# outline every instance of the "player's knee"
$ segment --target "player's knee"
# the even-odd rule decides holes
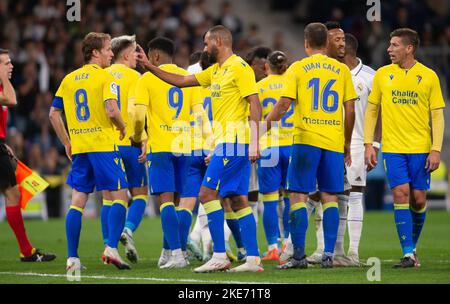
[[[216,196],[214,192],[212,192],[206,188],[201,188],[199,194],[199,199],[201,203],[206,203],[208,202],[216,199]]]
[[[412,198],[410,203],[412,207],[416,210],[420,210],[426,207],[426,194],[424,190],[422,194],[422,192],[415,192]]]
[[[395,187],[393,190],[392,190],[394,202],[399,203],[404,203],[409,202],[409,187],[406,185],[407,186],[403,185]]]
[[[236,212],[242,209],[246,208],[250,206],[246,201],[235,200],[231,206],[234,212]]]

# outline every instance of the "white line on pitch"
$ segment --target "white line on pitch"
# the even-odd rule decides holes
[[[222,281],[216,280],[208,280],[186,279],[158,278],[148,277],[118,277],[98,276],[94,276],[82,275],[80,279],[87,279],[110,280],[115,280],[124,281],[128,280],[135,281],[143,281],[166,282],[201,283],[238,284],[278,284],[273,282],[258,282],[236,281],[230,281],[226,280]],[[32,273],[34,272],[0,272],[0,275],[25,276],[50,277],[62,278],[66,278],[66,275],[62,274]]]
[[[434,261],[432,262],[434,263],[450,263],[450,260],[436,260]],[[400,259],[395,260],[391,259],[387,259],[385,260],[380,260],[383,262],[389,262],[387,263],[394,262],[398,262],[399,260]]]

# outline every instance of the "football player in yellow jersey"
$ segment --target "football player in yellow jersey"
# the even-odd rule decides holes
[[[339,222],[339,216],[337,202],[337,194],[344,191],[344,161],[348,165],[352,162],[349,149],[354,121],[354,101],[357,97],[353,85],[349,68],[342,63],[325,55],[328,41],[328,31],[323,23],[310,23],[305,28],[305,50],[309,57],[295,63],[286,72],[284,89],[280,99],[266,119],[269,129],[272,122],[280,120],[294,101],[294,136],[288,173],[287,189],[290,191],[291,211],[290,231],[294,249],[293,257],[285,264],[279,267],[283,269],[294,268],[307,268],[307,262],[305,252],[305,236],[308,224],[308,218],[306,204],[309,192],[315,192],[317,184],[319,189],[324,212],[323,216],[325,248],[321,266],[329,269],[333,264],[333,253],[336,241]]]
[[[204,37],[205,49],[214,64],[206,70],[196,74],[184,76],[168,72],[153,65],[144,58],[145,54],[140,55],[145,67],[158,77],[178,87],[198,86],[211,87],[212,103],[214,121],[213,125],[216,146],[207,169],[200,192],[199,198],[205,209],[208,216],[209,226],[214,245],[213,257],[205,264],[195,269],[194,272],[204,272],[219,271],[227,269],[231,266],[226,254],[223,225],[224,219],[224,212],[219,200],[219,196],[223,198],[230,197],[233,202],[233,208],[237,215],[247,253],[246,263],[230,270],[233,271],[242,271],[259,272],[263,270],[260,260],[256,234],[256,223],[247,199],[250,169],[250,160],[255,161],[259,155],[258,133],[261,114],[261,107],[257,93],[254,73],[245,61],[232,53],[232,35],[228,29],[220,25],[210,28]],[[250,145],[247,131],[249,123],[247,113],[248,103],[250,103],[251,132]]]
[[[293,112],[292,105],[282,118],[280,123],[260,139],[262,152],[261,157],[258,161],[258,170],[259,190],[262,195],[264,204],[263,221],[264,228],[268,245],[267,255],[262,259],[279,261],[279,255],[277,242],[280,233],[278,223],[278,213],[277,209],[280,197],[279,192],[280,188],[286,189],[287,172],[292,142],[293,122],[292,116]],[[288,67],[287,58],[283,52],[276,51],[269,54],[265,68],[268,74],[268,76],[257,83],[258,90],[263,109],[263,116],[266,117],[279,99],[283,90],[284,84],[284,74]],[[283,214],[284,238],[289,238],[289,199],[285,200],[285,211]]]
[[[380,107],[382,119],[382,151],[389,185],[392,191],[394,202],[394,214],[397,230],[403,253],[400,263],[394,265],[395,269],[420,266],[416,253],[416,246],[426,217],[426,192],[430,185],[430,173],[439,167],[444,130],[444,122],[443,109],[445,105],[438,77],[435,72],[415,59],[415,53],[419,45],[419,37],[416,31],[406,28],[401,28],[393,31],[390,35],[390,43],[388,51],[392,64],[382,67],[375,73],[372,90],[369,96],[365,120],[365,133],[364,138],[366,163],[370,166],[376,165],[376,153],[372,145],[377,117]],[[430,130],[429,119],[431,115],[432,130]]]
[[[138,160],[139,156],[145,157],[146,153],[146,141],[143,142],[143,147],[140,148],[131,146],[129,137],[133,134],[133,127],[132,118],[128,113],[133,113],[134,103],[134,92],[137,81],[141,76],[136,70],[135,72],[137,55],[136,48],[135,36],[120,36],[111,40],[111,45],[114,56],[114,63],[105,70],[114,77],[117,85],[118,101],[118,106],[125,123],[127,124],[125,137],[117,143],[119,152],[123,161],[127,177],[130,192],[132,197],[132,201],[127,213],[127,217],[124,230],[119,241],[125,246],[125,252],[127,257],[131,262],[136,263],[138,259],[138,255],[132,237],[133,233],[139,225],[142,219],[148,200],[147,171],[145,161],[141,164]],[[103,196],[103,206],[101,212],[101,219],[104,244],[106,245],[108,241],[108,219],[112,201],[105,190]]]
[[[347,169],[346,167],[344,178],[344,188],[345,192],[338,194],[339,224],[338,233],[334,253],[333,265],[338,266],[348,266],[351,262],[344,252],[344,238],[346,229],[348,209],[349,193],[351,187],[347,175]],[[321,199],[318,191],[310,195],[307,203],[308,215],[312,214],[313,209],[315,209],[315,223],[317,246],[315,251],[309,256],[307,258],[308,263],[315,264],[320,264],[322,260],[324,247],[323,218],[323,212],[320,200]],[[329,21],[325,23],[328,31],[328,42],[326,55],[339,61],[339,62],[343,62],[346,54],[346,47],[345,34],[339,23],[334,21]],[[355,151],[351,151],[353,156]]]
[[[124,226],[127,204],[127,192],[128,184],[120,155],[116,149],[114,138],[124,139],[126,132],[126,127],[117,104],[117,86],[112,76],[103,69],[110,65],[113,54],[111,50],[111,39],[108,34],[100,33],[89,33],[83,40],[82,49],[86,65],[68,74],[62,81],[53,101],[49,116],[58,137],[65,147],[67,155],[72,162],[72,167],[66,183],[72,187],[72,202],[66,218],[66,232],[68,244],[68,251],[67,270],[72,271],[78,271],[82,268],[78,254],[78,247],[81,229],[82,214],[89,195],[96,187],[97,191],[107,190],[113,202],[108,219],[109,239],[102,258],[107,263],[111,263],[120,269],[129,269],[128,265],[121,259],[117,249],[118,242]],[[68,133],[65,128],[62,117],[63,110],[67,121]],[[116,134],[115,127],[120,131],[120,135]]]
[[[205,122],[209,122],[203,110],[203,100],[199,98],[198,91],[194,88],[180,88],[169,84],[161,80],[150,73],[145,73],[139,80],[136,89],[134,142],[140,142],[146,112],[148,116],[148,124],[147,131],[149,138],[149,181],[151,192],[159,196],[164,242],[163,249],[158,264],[159,268],[181,268],[188,265],[182,250],[186,248],[186,241],[181,243],[179,226],[190,227],[191,217],[191,211],[185,207],[177,213],[175,207],[177,196],[183,192],[188,170],[188,162],[191,152],[191,139],[190,110],[195,114],[200,113]],[[186,76],[188,72],[172,63],[175,48],[172,40],[162,37],[158,37],[149,42],[149,58],[153,64],[158,66],[163,70]]]

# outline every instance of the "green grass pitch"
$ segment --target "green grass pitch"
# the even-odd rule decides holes
[[[193,260],[187,269],[158,270],[157,263],[162,243],[160,218],[145,218],[135,235],[136,244],[141,258],[139,264],[131,264],[132,269],[120,271],[111,265],[103,265],[101,261],[102,245],[100,221],[95,219],[84,219],[79,250],[82,263],[88,268],[82,272],[81,282],[68,282],[65,271],[66,253],[65,226],[63,218],[46,222],[34,220],[26,221],[26,227],[32,243],[39,247],[58,254],[56,261],[48,263],[19,263],[17,244],[12,232],[5,221],[0,224],[0,283],[35,283],[39,284],[60,283],[97,283],[132,283],[177,284],[195,283],[199,284],[220,283],[355,283],[450,283],[450,212],[430,210],[424,228],[417,250],[423,267],[411,269],[392,269],[392,264],[398,261],[401,256],[401,251],[396,232],[392,212],[366,212],[364,222],[363,233],[360,248],[360,257],[364,260],[370,257],[378,257],[381,261],[381,282],[368,282],[367,277],[368,268],[344,268],[322,269],[316,267],[303,270],[277,270],[275,262],[266,262],[264,273],[224,273],[196,274],[191,270],[202,263]],[[311,253],[315,248],[315,236],[313,219],[311,219],[307,237],[307,252]],[[266,247],[262,225],[260,220],[258,234],[261,253]],[[124,248],[119,247],[121,254]]]

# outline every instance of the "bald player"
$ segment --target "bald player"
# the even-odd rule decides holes
[[[244,60],[233,53],[231,32],[223,26],[218,25],[209,29],[204,38],[205,50],[214,64],[207,69],[194,75],[177,75],[160,69],[150,63],[145,56],[141,56],[142,62],[147,69],[162,80],[178,87],[185,87],[196,86],[211,87],[212,109],[214,120],[214,127],[215,147],[200,190],[199,198],[204,207],[208,217],[209,226],[214,245],[214,252],[212,257],[208,262],[193,270],[200,273],[227,270],[232,265],[226,255],[223,224],[224,218],[224,211],[220,203],[220,198],[230,198],[232,202],[232,207],[237,216],[247,254],[246,263],[229,270],[233,272],[262,272],[263,268],[259,254],[256,231],[256,223],[247,197],[250,177],[250,161],[255,161],[259,156],[259,122],[261,118],[261,107],[257,92],[255,77],[251,68]],[[247,112],[250,103],[250,128]]]

